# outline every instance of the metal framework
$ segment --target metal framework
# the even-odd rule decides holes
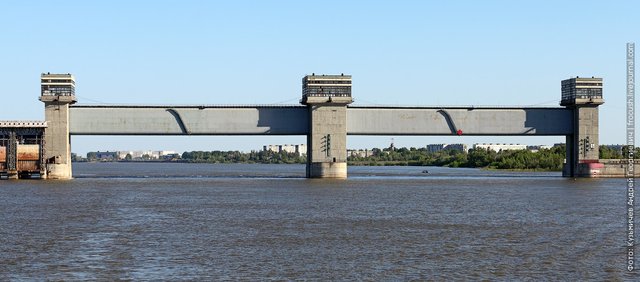
[[[46,122],[34,122],[0,121],[0,147],[2,147],[5,154],[4,158],[0,160],[0,173],[5,174],[9,177],[13,176],[28,175],[35,173],[40,173],[41,175],[45,172],[44,163],[44,133],[46,126]],[[20,146],[28,147],[34,145],[38,146],[37,155],[37,159],[34,159],[34,152],[21,152]],[[29,159],[21,159],[20,154],[25,155],[29,155]]]

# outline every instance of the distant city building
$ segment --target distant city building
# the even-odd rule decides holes
[[[131,159],[142,159],[148,157],[148,159],[166,159],[168,155],[172,158],[176,156],[176,151],[165,151],[167,150],[159,151],[155,151],[147,150],[145,151],[117,151],[117,158],[121,160],[126,159],[127,155],[131,155]]]
[[[69,74],[59,74],[41,73],[41,96],[75,96],[75,81],[73,75]]]
[[[466,152],[467,150],[467,145],[465,144],[457,143],[455,144],[430,144],[426,146],[427,151],[433,153],[438,152],[444,150],[453,150],[457,151]]]
[[[264,145],[263,147],[263,151],[271,151],[279,153],[282,152],[290,153],[294,153],[298,155],[299,156],[306,155],[307,149],[307,145],[305,144],[285,144],[283,145]]]
[[[87,155],[87,159],[93,161],[113,161],[117,159],[117,154],[116,152],[112,152],[106,151],[108,152],[102,152],[98,151],[96,152],[88,152]]]
[[[604,147],[611,149],[620,153],[621,155],[623,152],[623,148],[627,145],[621,145],[618,144],[614,145],[601,145]]]
[[[531,151],[532,152],[537,152],[542,149],[551,149],[552,147],[553,146],[545,145],[529,145],[528,147],[527,145],[527,150]]]
[[[159,158],[163,158],[167,156],[174,156],[178,153],[177,152],[170,150],[163,150],[161,151],[154,151],[154,154],[157,153]]]
[[[580,104],[603,104],[603,94],[602,90],[603,86],[603,82],[602,78],[583,78],[577,77],[561,81],[561,87],[562,97],[560,105],[565,106]]]
[[[457,151],[466,152],[468,149],[466,144],[457,143],[455,144],[448,144],[443,148],[446,150],[453,150]]]
[[[173,154],[169,154],[161,155],[161,158],[165,160],[177,160],[181,158],[181,155],[178,153],[171,153]]]
[[[350,149],[352,150],[347,150],[347,156],[356,157],[369,157],[374,155],[374,151],[373,150],[365,149],[360,149],[356,150]]]
[[[510,143],[512,144],[502,143],[477,143],[473,145],[474,150],[475,149],[486,149],[496,151],[496,152],[508,150],[526,150],[528,146],[521,144],[516,144]]]
[[[430,144],[426,146],[427,151],[433,153],[438,152],[444,150],[444,147],[447,145],[445,144]]]

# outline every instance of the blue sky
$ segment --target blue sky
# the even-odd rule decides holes
[[[357,104],[422,105],[557,105],[560,95],[560,80],[575,76],[598,76],[604,78],[606,103],[601,107],[601,144],[625,143],[625,42],[638,41],[640,33],[639,1],[100,1],[5,1],[0,10],[0,94],[5,105],[0,111],[0,120],[44,119],[43,106],[38,99],[40,72],[68,72],[76,75],[79,103],[142,104],[295,104],[300,97],[300,77],[310,73],[343,73],[353,75],[353,94]],[[303,136],[256,137],[99,137],[73,136],[72,151],[80,153],[95,150],[163,149],[180,151],[191,150],[259,150],[263,144],[306,142]],[[396,146],[423,146],[430,143],[453,143],[498,142],[536,144],[564,143],[564,137],[447,137],[395,137]],[[391,137],[348,137],[349,148],[381,147],[389,144]]]

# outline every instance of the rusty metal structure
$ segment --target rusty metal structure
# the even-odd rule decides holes
[[[44,135],[47,123],[43,121],[0,121],[0,179],[6,179],[29,178],[44,178],[46,175],[46,163],[44,159]]]

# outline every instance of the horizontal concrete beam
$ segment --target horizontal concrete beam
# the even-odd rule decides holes
[[[131,106],[81,106],[75,105],[70,108],[70,134],[75,135],[306,135],[308,131],[307,107],[253,106]]]
[[[564,108],[553,108],[465,107],[449,107],[445,108],[427,107],[358,107],[350,106],[347,112],[347,130],[349,135],[456,135],[460,129],[463,135],[565,135],[572,134],[573,124],[572,110]]]
[[[252,106],[248,105],[230,106],[101,106],[75,105],[70,107],[70,134],[75,135],[307,135],[309,130],[307,108],[303,106]],[[573,133],[573,119],[572,110],[565,108],[490,107],[373,107],[349,106],[347,112],[347,135],[455,135],[459,129],[463,135],[568,135]]]

